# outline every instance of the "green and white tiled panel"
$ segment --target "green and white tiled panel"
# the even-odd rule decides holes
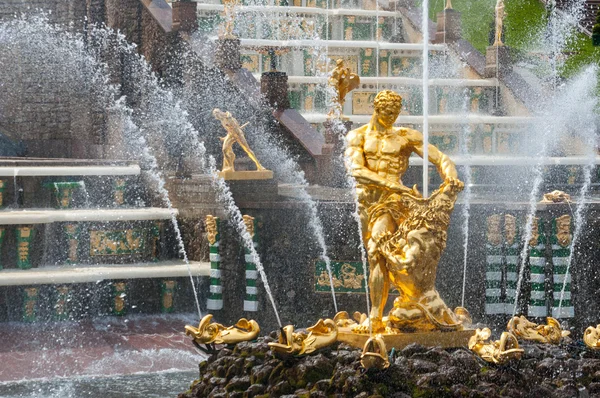
[[[574,317],[574,309],[571,298],[571,274],[567,272],[570,250],[559,245],[553,245],[553,297],[552,316],[556,318],[570,318]],[[563,289],[564,285],[564,290],[562,304],[561,301],[561,292]]]
[[[216,231],[215,242],[209,245],[209,258],[211,266],[210,271],[210,275],[209,296],[207,300],[207,309],[212,310],[221,310],[223,307],[223,297],[220,266],[221,260],[219,252],[220,242],[220,236],[219,231],[220,223],[218,218],[216,218]]]
[[[571,234],[572,229],[571,223],[572,219],[568,214],[554,219],[552,224],[553,228],[553,233],[551,238],[552,248],[553,278],[553,295],[552,316],[556,318],[570,318],[574,317],[574,309],[571,298],[571,274],[567,272],[571,250],[572,237]],[[561,303],[561,292],[564,286],[564,292]]]
[[[244,311],[253,312],[258,311],[258,302],[257,287],[258,271],[256,265],[253,261],[252,256],[250,253],[250,250],[246,249],[245,258],[245,266],[246,288],[246,295],[244,301]],[[255,249],[258,247],[257,243],[253,241]]]
[[[504,314],[505,307],[501,297],[502,295],[502,257],[501,253],[502,249],[502,245],[492,245],[488,243],[486,246],[487,253],[486,258],[485,300],[485,313],[491,315]]]
[[[530,271],[530,286],[531,290],[530,297],[530,302],[528,308],[528,315],[531,317],[546,317],[547,313],[545,283],[546,278],[545,273],[545,266],[546,260],[544,256],[545,245],[538,245],[531,248],[529,261]]]
[[[506,254],[505,258],[506,262],[506,269],[505,310],[505,314],[511,315],[514,313],[518,276],[518,242],[506,247]]]

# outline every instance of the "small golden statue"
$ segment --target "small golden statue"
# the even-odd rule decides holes
[[[192,337],[196,346],[203,344],[210,347],[216,344],[236,344],[243,341],[255,340],[260,332],[260,328],[257,322],[253,320],[248,320],[244,318],[240,319],[234,326],[226,327],[218,323],[212,323],[213,314],[208,314],[201,319],[198,328],[188,325],[185,326],[185,334]]]
[[[217,217],[215,217],[211,215],[207,215],[205,218],[205,226],[207,238],[209,242],[210,245],[214,245],[218,233],[217,228]]]
[[[594,350],[600,350],[600,324],[595,327],[591,326],[585,330],[583,337],[584,342],[586,346]]]
[[[552,192],[544,194],[541,203],[568,203],[572,202],[571,197],[571,196],[563,191],[557,190],[552,191]]]
[[[326,347],[336,342],[337,338],[337,328],[333,320],[329,319],[320,319],[315,325],[306,329],[308,334],[304,331],[294,332],[294,328],[291,324],[283,327],[279,336],[278,343],[268,343],[272,350],[279,354],[290,355],[305,355]]]
[[[264,171],[269,173],[272,179],[272,173],[264,168],[260,163],[246,141],[243,129],[248,123],[240,126],[238,121],[228,112],[223,112],[216,107],[213,111],[213,116],[220,121],[223,127],[227,132],[226,137],[219,137],[223,142],[222,150],[223,154],[223,165],[221,175],[225,176],[229,173],[234,173],[235,171],[234,165],[235,159],[235,154],[233,150],[233,144],[238,143],[257,167],[257,171]]]
[[[505,10],[504,0],[498,0],[495,9],[495,40],[492,46],[503,46],[504,44],[502,41],[503,21],[507,14]]]
[[[507,330],[512,333],[518,338],[524,340],[533,341],[546,344],[558,344],[562,339],[571,333],[567,331],[563,331],[559,323],[555,318],[547,317],[547,325],[539,325],[529,321],[523,316],[518,317],[516,316],[508,322]]]
[[[220,38],[227,39],[235,39],[236,37],[233,31],[236,15],[236,7],[240,5],[240,0],[223,0],[224,9],[223,13],[224,23],[221,34]]]
[[[381,334],[377,334],[367,340],[363,349],[360,360],[362,367],[366,369],[375,368],[382,370],[388,368],[390,364],[385,343]]]
[[[350,72],[350,68],[344,66],[344,60],[339,58],[336,62],[336,68],[331,73],[328,80],[329,86],[333,88],[335,94],[332,100],[333,105],[328,114],[328,118],[341,117],[343,112],[343,106],[345,102],[345,96],[351,91],[358,87],[360,83],[360,77],[356,74]]]
[[[514,335],[508,332],[503,332],[500,339],[496,341],[488,341],[491,335],[491,332],[489,328],[484,328],[482,329],[476,329],[475,335],[471,337],[468,344],[468,348],[484,360],[496,364],[504,364],[514,359],[520,359],[524,350],[519,348],[518,340]]]
[[[390,284],[400,292],[388,317],[389,327],[403,331],[462,330],[463,326],[460,319],[448,308],[435,289],[436,272],[439,259],[446,245],[447,229],[457,196],[464,186],[458,178],[454,163],[434,146],[429,144],[429,161],[435,165],[443,180],[439,189],[432,193],[431,198],[423,198],[416,188],[405,187],[401,179],[408,168],[411,153],[423,156],[423,138],[421,133],[413,129],[393,127],[402,105],[402,98],[393,91],[385,90],[377,94],[374,103],[375,110],[370,123],[348,133],[346,154],[351,175],[356,179],[359,212],[363,233],[364,244],[367,248],[370,271],[368,280],[372,307],[368,320],[353,330],[357,333],[382,333],[387,329],[383,319],[383,311],[388,298]]]

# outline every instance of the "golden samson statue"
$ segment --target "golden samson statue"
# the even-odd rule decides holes
[[[402,98],[393,91],[385,90],[377,94],[374,103],[374,113],[369,123],[348,133],[346,154],[349,171],[356,181],[360,216],[364,244],[367,248],[370,272],[368,281],[372,306],[368,319],[353,330],[358,333],[385,333],[394,333],[400,331],[459,330],[463,328],[460,318],[448,308],[435,289],[436,272],[439,259],[446,245],[447,228],[457,195],[465,186],[458,178],[454,163],[433,145],[428,146],[428,160],[435,165],[444,183],[428,198],[423,198],[416,188],[406,187],[401,180],[408,167],[410,154],[414,153],[423,157],[423,138],[421,133],[412,129],[393,126],[401,110]],[[399,296],[394,302],[393,308],[385,319],[383,314],[391,284],[399,292]]]

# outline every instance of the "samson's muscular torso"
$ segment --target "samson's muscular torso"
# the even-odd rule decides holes
[[[423,138],[421,133],[413,129],[392,127],[382,131],[376,130],[372,122],[349,132],[347,136],[347,147],[346,154],[350,162],[350,172],[357,182],[357,192],[360,205],[367,208],[372,204],[379,202],[382,196],[411,190],[402,184],[402,177],[408,168],[410,155],[416,152],[419,156],[423,156]],[[433,145],[429,145],[429,159],[437,168],[442,178],[456,178],[456,170],[454,165],[446,155],[440,152]]]

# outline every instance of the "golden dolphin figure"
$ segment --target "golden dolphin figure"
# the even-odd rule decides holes
[[[520,359],[524,350],[519,348],[518,341],[514,335],[508,332],[503,332],[500,339],[496,341],[489,341],[491,334],[490,328],[484,328],[482,329],[476,329],[476,333],[470,339],[468,343],[468,348],[484,360],[496,364],[503,364],[508,362],[513,359]]]
[[[548,344],[558,344],[562,338],[568,336],[570,332],[562,330],[559,322],[555,318],[547,317],[547,325],[539,325],[529,321],[524,316],[516,317],[516,316],[510,320],[507,326],[507,330],[515,335],[519,339]]]
[[[234,326],[226,327],[218,323],[211,323],[213,315],[208,313],[200,322],[198,328],[188,325],[184,326],[186,335],[191,336],[197,344],[236,344],[243,341],[255,340],[260,332],[260,328],[257,322],[253,320],[248,320],[244,318],[240,319]]]
[[[594,350],[600,350],[600,324],[595,327],[591,326],[585,330],[583,337],[584,342],[586,346]]]
[[[303,331],[294,332],[294,328],[291,324],[283,327],[279,336],[278,343],[269,343],[270,348],[277,353],[288,355],[306,355],[333,344],[337,339],[337,328],[335,322],[330,319],[321,319],[313,326],[306,329],[307,333]]]

